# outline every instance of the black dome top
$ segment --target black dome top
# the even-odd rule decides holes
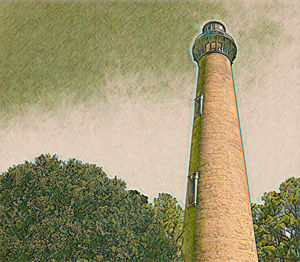
[[[226,28],[225,27],[221,22],[215,21],[211,21],[207,23],[203,26],[202,32],[204,33],[210,30],[217,30],[226,32]]]

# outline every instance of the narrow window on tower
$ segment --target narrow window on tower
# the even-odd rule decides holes
[[[206,44],[206,52],[209,52],[210,50],[210,43]]]
[[[189,191],[188,198],[188,206],[196,206],[198,202],[198,189],[199,173],[200,175],[199,171],[194,172],[196,173],[191,174],[188,178],[189,179],[188,184],[188,193]]]
[[[216,46],[216,42],[212,42],[211,45],[211,49],[215,50]]]
[[[203,113],[203,109],[204,95],[205,94],[201,93],[200,94],[195,100],[195,111],[194,116],[195,118],[202,115]]]

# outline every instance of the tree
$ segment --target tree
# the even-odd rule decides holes
[[[162,226],[164,231],[166,235],[177,247],[177,252],[178,257],[181,257],[181,250],[183,239],[183,234],[184,212],[175,197],[173,197],[169,194],[165,193],[160,193],[158,197],[154,199],[154,205],[155,213]]]
[[[9,168],[0,178],[0,261],[130,261],[170,261],[175,259],[177,247],[166,235],[159,221],[156,217],[154,209],[145,196],[134,190],[126,191],[126,182],[116,178],[110,180],[100,167],[72,159],[66,162],[59,160],[57,156],[41,155],[35,159],[34,163],[29,162]]]
[[[299,231],[299,195],[300,191],[299,187],[300,179],[293,177],[288,179],[280,185],[279,192],[272,191],[264,194],[262,198],[263,204],[251,204],[254,228],[259,258],[265,262],[272,261],[299,261],[300,256],[299,251],[300,238]]]

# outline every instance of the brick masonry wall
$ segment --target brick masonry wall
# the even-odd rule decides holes
[[[192,260],[201,261],[235,261],[239,262],[246,261],[257,261],[256,249],[247,183],[236,104],[230,62],[228,58],[221,54],[214,53],[203,57],[199,63],[199,74],[197,90],[197,95],[204,92],[204,108],[203,115],[197,118],[194,122],[191,157],[195,162],[190,164],[190,174],[199,169],[200,173],[198,192],[199,203],[196,208],[196,222],[195,243]],[[200,139],[195,139],[195,131],[200,133]],[[196,153],[200,155],[192,157]]]

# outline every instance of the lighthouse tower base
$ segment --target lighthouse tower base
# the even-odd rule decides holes
[[[256,247],[251,212],[247,180],[236,103],[231,67],[231,61],[222,53],[211,53],[202,57],[198,63],[199,68],[196,98],[203,94],[204,98],[202,106],[203,113],[194,119],[187,195],[185,221],[184,245],[183,249],[185,261],[221,262],[228,261],[250,261],[257,262]],[[199,177],[197,181],[190,179],[195,172],[199,172]],[[197,197],[193,196],[196,191]]]

